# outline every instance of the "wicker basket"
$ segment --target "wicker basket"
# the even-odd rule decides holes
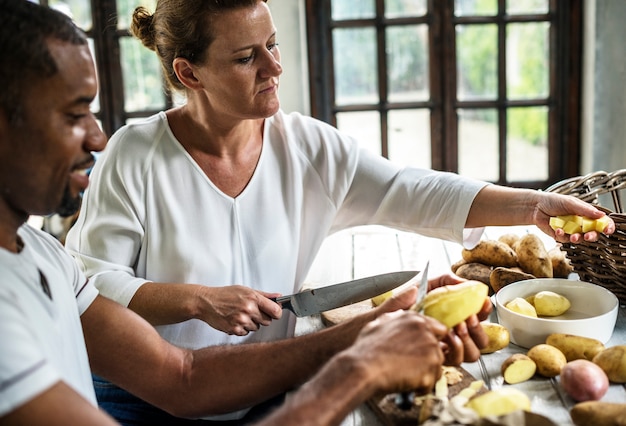
[[[608,236],[601,233],[597,242],[583,242],[576,244],[563,244],[563,248],[580,280],[593,283],[604,287],[614,293],[618,298],[621,304],[626,304],[626,215],[622,206],[620,194],[621,190],[626,189],[626,168],[609,173],[600,171],[577,177],[564,180],[549,187],[546,191],[571,195],[575,196],[596,206],[607,212],[614,221],[616,226],[615,234]],[[606,206],[612,202],[611,208]]]

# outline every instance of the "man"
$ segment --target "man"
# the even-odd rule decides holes
[[[174,415],[184,418],[223,413],[248,407],[285,392],[309,380],[317,370],[332,358],[323,371],[275,415],[280,418],[301,407],[311,409],[311,397],[317,389],[331,387],[341,396],[317,402],[317,411],[327,411],[328,417],[315,423],[337,423],[350,409],[377,390],[390,391],[433,387],[444,359],[477,359],[477,348],[486,343],[476,316],[454,336],[439,323],[411,312],[396,312],[393,318],[382,314],[408,308],[415,300],[415,288],[356,319],[312,335],[270,343],[212,347],[194,351],[174,347],[162,339],[150,324],[129,310],[99,295],[56,239],[25,224],[30,214],[44,215],[53,212],[71,215],[80,204],[80,193],[89,185],[85,170],[93,165],[92,152],[102,150],[107,142],[88,107],[98,91],[95,70],[84,35],[62,14],[24,0],[0,0],[0,52],[3,58],[0,73],[4,87],[0,95],[0,324],[0,424],[58,425],[77,424],[100,425],[115,424],[111,418],[97,409],[90,370]]]

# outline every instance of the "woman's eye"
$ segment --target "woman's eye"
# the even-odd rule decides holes
[[[269,45],[268,45],[267,49],[270,51],[274,49],[275,47],[279,46],[279,43],[273,43]]]
[[[254,54],[251,55],[247,57],[238,59],[238,62],[242,64],[246,64],[250,62],[254,57]]]

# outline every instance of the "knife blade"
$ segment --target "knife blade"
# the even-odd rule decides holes
[[[318,288],[308,290],[295,294],[271,298],[274,302],[281,304],[284,309],[289,309],[299,317],[310,316],[358,302],[371,298],[391,290],[409,281],[418,275],[419,271],[401,271],[382,274]]]
[[[423,302],[427,293],[428,287],[428,274],[429,262],[428,260],[424,269],[418,289],[418,293],[415,304],[413,305],[411,309],[423,314]],[[396,405],[402,410],[411,410],[415,396],[415,392],[402,392],[397,394],[395,400]]]

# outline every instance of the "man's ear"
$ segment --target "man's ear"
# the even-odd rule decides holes
[[[196,78],[194,68],[192,64],[186,59],[178,57],[174,59],[173,64],[173,69],[179,81],[186,87],[192,90],[197,90],[202,87],[200,81]]]

